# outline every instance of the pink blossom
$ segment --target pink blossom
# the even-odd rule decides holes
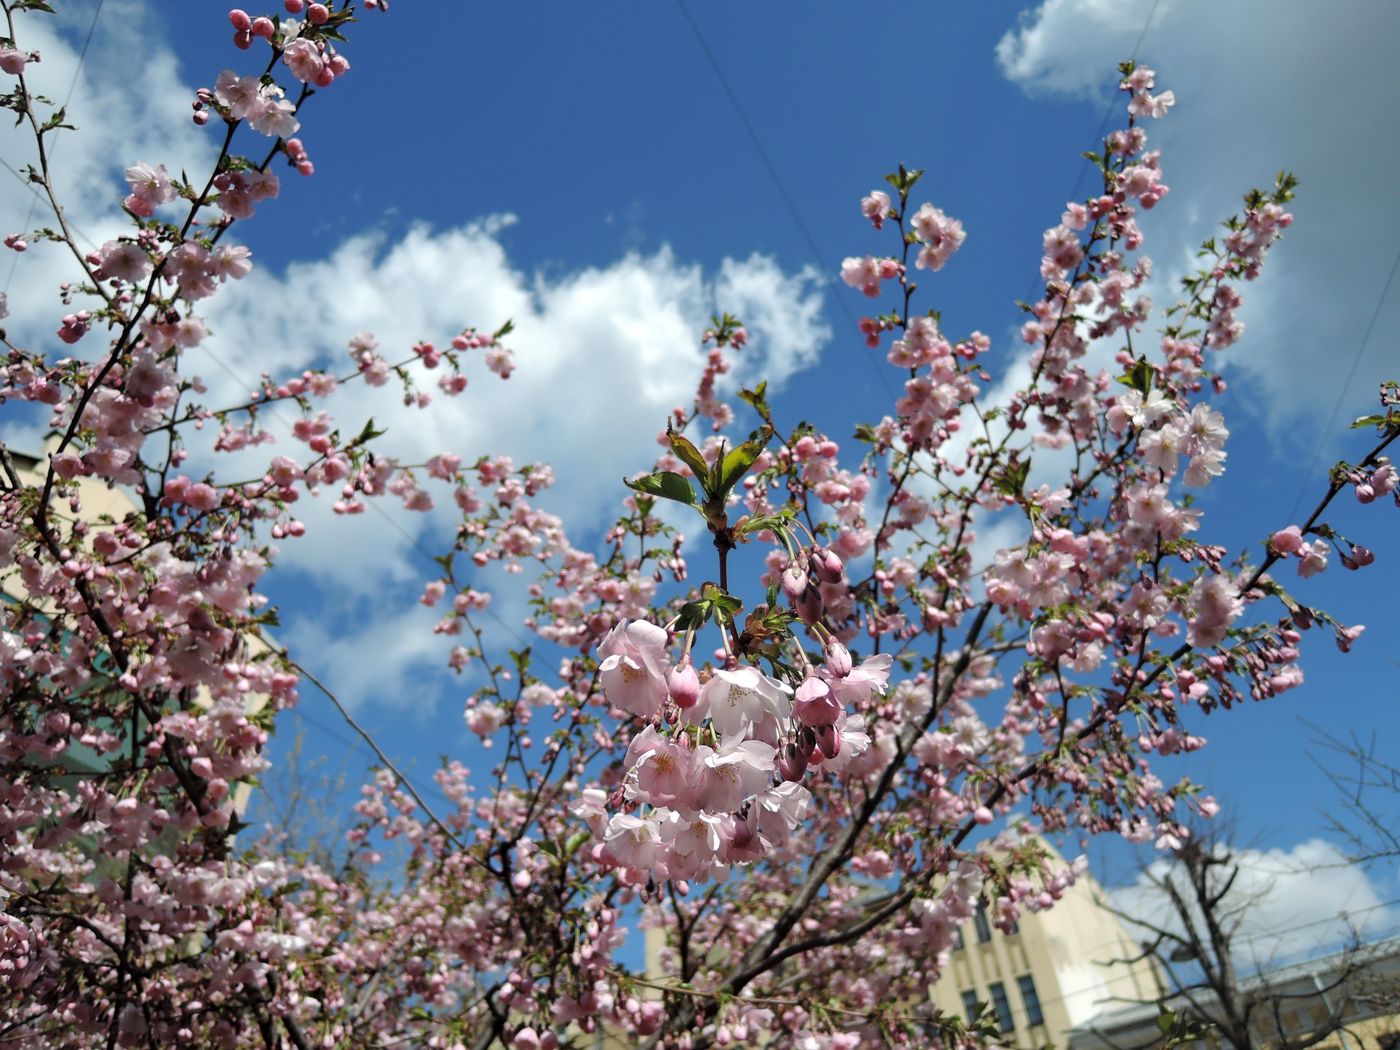
[[[653,716],[667,696],[666,674],[668,670],[666,652],[667,634],[664,629],[645,621],[630,621],[623,619],[611,630],[598,647],[600,677],[609,701],[616,706],[644,718]]]
[[[925,204],[910,218],[910,225],[923,244],[915,262],[918,267],[936,271],[941,270],[953,253],[964,243],[966,235],[961,222],[948,216],[930,204]]]

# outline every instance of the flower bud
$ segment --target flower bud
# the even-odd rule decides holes
[[[826,681],[814,676],[806,679],[796,690],[792,706],[793,716],[804,726],[816,727],[834,723],[840,715],[843,706],[834,695]]]
[[[846,678],[852,671],[852,660],[848,649],[837,638],[833,637],[828,640],[825,649],[825,663],[832,675],[837,678]]]
[[[782,572],[781,581],[782,588],[789,597],[795,600],[801,597],[808,588],[808,578],[805,564],[797,560],[789,562]]]
[[[841,558],[833,551],[827,548],[814,547],[811,554],[811,562],[818,577],[823,583],[834,584],[841,582],[844,577],[844,565]]]
[[[813,727],[819,751],[828,759],[833,759],[839,755],[842,743],[842,737],[834,724]]]
[[[667,687],[672,700],[682,709],[688,709],[697,702],[700,691],[700,685],[697,673],[688,660],[683,664],[672,668],[667,677]]]
[[[233,8],[228,13],[228,18],[234,29],[240,31],[249,29],[251,25],[251,18],[243,9]]]
[[[797,742],[789,742],[783,747],[778,756],[776,762],[777,769],[784,780],[790,782],[799,782],[805,773],[808,763],[808,755]]]
[[[813,625],[821,620],[824,608],[822,599],[818,588],[807,588],[801,595],[793,598],[793,608],[799,618],[807,625]]]

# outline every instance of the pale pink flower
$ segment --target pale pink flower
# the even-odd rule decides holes
[[[770,784],[775,764],[775,749],[767,743],[735,736],[724,738],[717,749],[702,745],[695,749],[696,770],[695,783],[697,808],[716,813],[731,813],[737,811],[745,800],[762,791]]]
[[[846,676],[831,681],[831,687],[839,700],[846,705],[857,705],[867,702],[873,693],[884,693],[894,658],[887,652],[869,657]]]
[[[632,740],[624,763],[629,767],[628,798],[658,806],[687,806],[694,793],[693,783],[696,779],[697,754],[688,748],[680,747],[674,739],[662,737],[652,726],[648,726]]]
[[[133,284],[143,281],[151,271],[152,265],[149,257],[145,251],[135,244],[128,242],[108,241],[97,251],[102,260],[94,272],[98,278],[123,280]]]
[[[646,718],[652,717],[667,697],[666,675],[668,670],[666,654],[667,632],[662,628],[645,621],[630,621],[623,619],[612,629],[599,645],[601,681],[609,702],[622,709]]]
[[[218,248],[213,257],[211,268],[212,273],[222,282],[228,279],[239,280],[246,276],[252,269],[250,248],[240,245],[226,245]]]
[[[698,703],[686,713],[687,719],[695,723],[708,716],[717,732],[723,737],[741,734],[746,728],[763,720],[765,716],[785,714],[785,693],[790,690],[783,683],[762,674],[759,669],[750,665],[743,665],[732,670],[718,669],[702,688]]]
[[[1312,543],[1302,545],[1298,552],[1300,559],[1298,570],[1300,576],[1306,578],[1323,572],[1328,565],[1329,546],[1325,539],[1318,539]]]
[[[607,850],[617,862],[625,866],[642,870],[651,869],[662,849],[657,816],[654,814],[645,818],[640,818],[629,814],[619,813],[612,816],[608,821],[604,835]]]
[[[221,72],[216,81],[214,93],[218,102],[227,108],[231,117],[236,120],[244,119],[250,109],[258,104],[261,96],[261,80],[254,76],[241,77],[232,71],[226,69]]]
[[[325,61],[316,43],[307,39],[297,39],[288,44],[283,51],[283,62],[297,79],[305,83],[313,83],[325,67]]]
[[[873,225],[877,230],[882,228],[885,217],[890,208],[890,197],[882,191],[876,190],[861,200],[861,212]]]
[[[916,266],[936,271],[941,270],[951,256],[965,241],[966,234],[960,221],[947,216],[940,210],[926,203],[910,218],[910,225],[924,245],[916,260]]]

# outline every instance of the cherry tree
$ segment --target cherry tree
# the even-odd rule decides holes
[[[49,9],[41,0],[2,0],[4,103],[33,134],[32,179],[57,226],[9,234],[7,247],[68,251],[77,275],[61,301],[14,304],[53,321],[61,347],[6,342],[0,396],[45,414],[59,436],[32,473],[0,454],[0,678],[0,1046],[579,1047],[609,1030],[628,1043],[670,1047],[976,1045],[995,1036],[933,1012],[925,996],[979,900],[1009,929],[1022,911],[1050,908],[1083,868],[1052,861],[1034,833],[1108,834],[1179,848],[1186,818],[1217,807],[1196,785],[1155,775],[1153,757],[1199,749],[1201,715],[1296,687],[1303,636],[1331,634],[1345,650],[1359,634],[1295,594],[1295,579],[1374,558],[1327,523],[1335,499],[1395,503],[1398,477],[1384,450],[1400,435],[1400,389],[1383,388],[1371,447],[1331,469],[1306,520],[1259,523],[1260,546],[1236,554],[1209,540],[1190,494],[1227,473],[1217,360],[1242,336],[1238,307],[1290,218],[1291,177],[1247,195],[1168,310],[1154,312],[1137,216],[1169,191],[1144,127],[1175,103],[1146,67],[1123,65],[1124,120],[1092,153],[1100,187],[1045,231],[1041,296],[1025,307],[1026,379],[994,379],[992,341],[981,332],[947,333],[915,281],[951,265],[966,231],[917,192],[921,171],[900,167],[852,213],[880,247],[843,263],[841,278],[875,303],[859,335],[884,354],[901,391],[883,419],[815,424],[790,419],[762,383],[738,391],[727,377],[749,338],[739,318],[715,317],[693,401],[659,424],[660,457],[643,449],[599,547],[575,546],[566,523],[540,506],[554,473],[483,449],[445,450],[422,463],[394,458],[371,421],[337,415],[337,389],[360,382],[423,410],[466,391],[471,367],[510,377],[509,329],[430,332],[406,348],[347,332],[348,364],[268,377],[241,402],[210,405],[189,353],[204,340],[203,299],[237,292],[253,261],[237,230],[275,205],[280,178],[314,175],[302,129],[313,90],[331,105],[358,19],[388,5],[289,1],[275,14],[228,13],[235,47],[193,101],[193,123],[220,143],[216,163],[197,179],[171,174],[157,157],[125,157],[127,231],[90,252],[79,245],[55,191],[50,149],[66,118],[28,88],[25,29]],[[419,512],[450,500],[462,517],[422,597],[440,608],[445,662],[468,682],[467,725],[493,746],[491,769],[450,760],[436,776],[450,809],[432,809],[386,757],[354,808],[348,861],[330,869],[242,834],[237,789],[261,774],[275,717],[321,683],[265,631],[275,617],[260,589],[281,545],[308,542],[297,504],[319,497],[347,516],[387,499]],[[534,645],[511,653],[487,629],[492,565],[527,574]],[[91,509],[110,486],[132,494],[134,509],[120,516]],[[643,928],[660,947],[644,969],[622,961]],[[996,551],[978,537],[1010,522],[1021,540]],[[76,753],[100,755],[97,772],[74,771]],[[296,414],[289,435],[273,425],[274,409]]]

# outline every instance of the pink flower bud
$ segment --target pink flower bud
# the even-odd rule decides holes
[[[250,31],[254,37],[270,39],[275,33],[275,25],[270,18],[264,16],[260,16],[252,20]]]
[[[848,649],[836,638],[832,637],[827,643],[825,649],[825,658],[826,666],[835,678],[846,678],[852,671],[852,660]]]
[[[802,621],[810,626],[820,621],[824,610],[823,602],[818,588],[807,588],[800,596],[793,599],[793,608],[797,615]]]
[[[790,742],[782,748],[776,761],[777,769],[784,780],[790,782],[799,782],[805,773],[808,763],[808,754],[795,742]]]
[[[1369,549],[1359,545],[1353,545],[1351,552],[1351,559],[1356,563],[1357,567],[1365,567],[1371,565],[1375,559],[1374,553]]]
[[[233,38],[233,42],[236,47],[240,49],[246,50],[250,48],[252,43],[252,36],[249,30],[244,29],[236,31]]]
[[[814,548],[811,555],[811,561],[818,577],[823,583],[832,584],[840,583],[844,576],[844,565],[841,558],[833,551],[827,548]]]
[[[284,0],[284,6],[287,12],[294,14],[299,14],[304,10],[305,6],[304,0]]]
[[[797,599],[806,591],[808,582],[806,566],[796,561],[790,561],[783,571],[781,578],[781,585],[784,592],[792,599]]]
[[[672,668],[667,677],[667,687],[673,701],[682,709],[688,709],[697,702],[700,691],[700,685],[697,673],[688,661],[682,665]]]
[[[251,20],[249,15],[242,9],[235,8],[230,10],[228,14],[229,21],[235,30],[243,31],[249,29],[251,25]]]
[[[803,725],[815,728],[820,726],[833,724],[840,716],[842,709],[841,704],[825,681],[816,677],[808,677],[796,690],[792,706],[793,716]]]
[[[311,3],[306,12],[308,21],[315,25],[323,25],[328,20],[330,12],[326,5],[321,3]]]
[[[828,759],[833,759],[839,755],[842,743],[842,738],[835,724],[814,727],[817,745],[823,756]]]

